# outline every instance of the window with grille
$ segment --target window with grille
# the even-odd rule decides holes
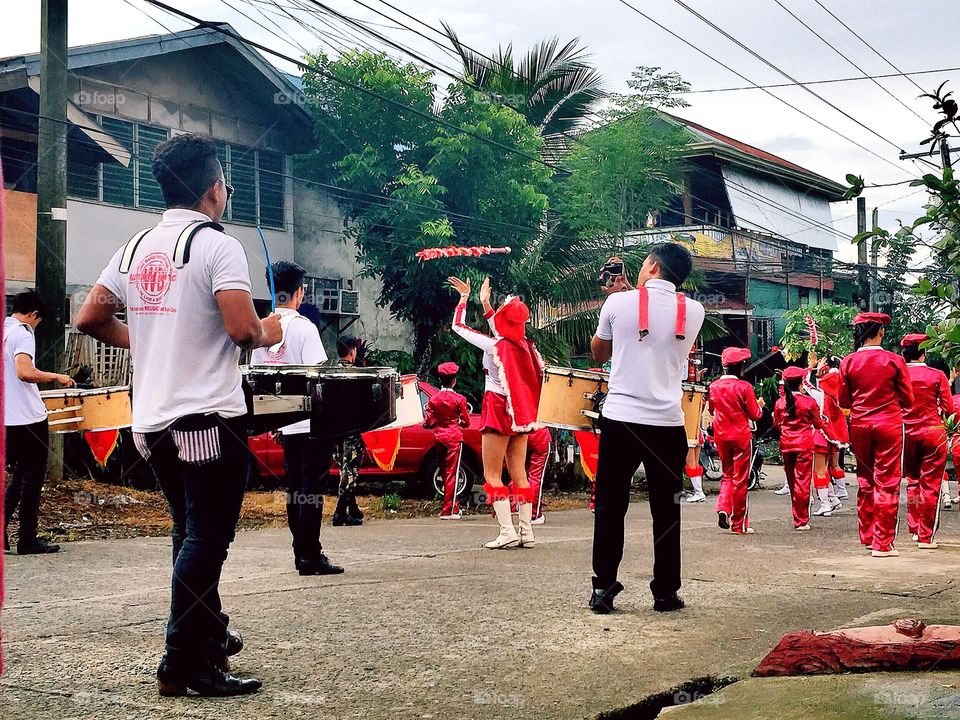
[[[758,354],[763,354],[769,352],[775,344],[774,336],[775,332],[774,318],[756,318],[752,320],[753,326],[753,333],[757,340],[757,348]]]

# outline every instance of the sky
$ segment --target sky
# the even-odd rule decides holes
[[[546,37],[579,38],[606,79],[606,90],[623,93],[632,70],[641,64],[678,72],[698,91],[751,85],[719,64],[719,60],[759,85],[790,81],[688,12],[679,0],[629,0],[637,8],[706,53],[702,54],[615,0],[385,0],[432,27],[448,22],[466,44],[487,54],[511,42],[519,53]],[[902,183],[931,170],[931,166],[898,159],[900,149],[916,153],[936,116],[929,102],[907,78],[878,79],[885,91],[869,80],[809,86],[812,90],[856,120],[852,120],[798,86],[770,90],[826,127],[756,89],[687,95],[690,105],[676,114],[778,155],[841,183],[848,172],[863,176],[868,184]],[[880,74],[898,72],[812,0],[682,0],[782,71],[802,82]],[[820,2],[902,72],[960,67],[949,33],[941,37],[930,29],[953,18],[956,0],[820,0]],[[334,53],[347,42],[358,44],[344,34],[334,38],[319,21],[296,9],[309,23],[291,21],[281,10],[303,0],[168,0],[169,4],[204,19],[228,22],[243,35],[294,56],[301,56],[304,48]],[[78,45],[183,29],[191,25],[139,0],[70,0],[69,44]],[[454,61],[435,45],[402,28],[396,20],[437,38],[380,0],[324,0],[333,9],[372,24],[373,29],[454,70]],[[39,48],[40,2],[7,3],[0,29],[0,56],[34,52]],[[915,188],[902,184],[867,190],[867,208],[879,207],[880,225],[895,230],[898,217],[907,222],[920,215],[925,196]],[[960,91],[960,70],[916,75],[913,79],[927,92],[949,79],[948,87]],[[850,235],[856,231],[853,202],[832,205],[835,229]],[[854,262],[857,251],[841,238],[838,258]],[[842,57],[788,13],[784,5],[847,58]],[[389,14],[394,20],[385,19],[367,7]],[[380,45],[376,40],[362,36],[364,43]]]

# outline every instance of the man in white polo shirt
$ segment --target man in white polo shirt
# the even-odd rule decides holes
[[[219,225],[232,189],[225,181],[213,140],[196,135],[179,135],[159,145],[154,153],[153,172],[161,188],[167,208],[157,226],[134,237],[111,258],[81,309],[76,323],[80,330],[110,344],[130,348],[133,365],[133,430],[135,443],[156,474],[171,511],[174,568],[165,655],[158,670],[158,689],[162,695],[183,695],[189,690],[208,696],[241,695],[259,690],[260,680],[234,678],[225,672],[226,657],[240,651],[243,641],[228,629],[218,590],[221,572],[239,517],[246,477],[246,405],[238,363],[241,349],[269,346],[281,340],[280,322],[276,314],[260,321],[253,306],[248,266],[242,245]],[[115,316],[125,306],[129,327]]]
[[[21,292],[12,299],[12,316],[5,318],[3,337],[4,367],[4,421],[6,433],[6,463],[9,469],[4,500],[4,551],[10,550],[6,529],[15,511],[19,512],[19,528],[17,550],[19,555],[55,553],[59,546],[37,537],[38,515],[48,456],[49,442],[47,415],[37,384],[52,382],[69,387],[76,385],[73,379],[66,375],[41,371],[35,367],[36,345],[34,332],[45,314],[45,304],[38,293],[32,289]]]
[[[653,521],[654,557],[652,588],[655,610],[665,612],[684,607],[677,593],[680,586],[680,497],[687,444],[680,401],[688,356],[702,325],[705,311],[699,302],[678,298],[677,287],[684,282],[693,267],[689,252],[677,243],[654,244],[640,271],[636,288],[610,294],[604,303],[591,348],[597,364],[611,360],[609,391],[602,410],[596,493],[595,529],[593,549],[593,592],[588,606],[597,613],[611,613],[614,599],[623,588],[616,578],[623,554],[625,517],[629,503],[631,481],[640,464],[644,466]]]

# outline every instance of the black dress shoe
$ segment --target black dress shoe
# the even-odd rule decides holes
[[[235,655],[242,651],[244,647],[244,643],[241,634],[236,631],[227,629],[226,633],[226,637],[222,646],[223,654],[228,657]]]
[[[317,559],[302,561],[298,567],[298,571],[301,576],[340,574],[344,572],[344,568],[333,564],[330,561],[322,552]]]
[[[612,585],[606,588],[600,587],[596,578],[593,578],[593,584],[594,588],[588,603],[588,607],[594,612],[598,614],[608,614],[614,612],[614,608],[613,603],[614,599],[624,588],[620,582],[616,582]]]
[[[364,513],[360,509],[356,501],[355,496],[351,496],[350,500],[347,507],[347,514],[352,517],[358,519],[362,521],[364,518]]]
[[[250,694],[258,691],[263,686],[259,679],[242,679],[231,676],[211,662],[201,669],[191,672],[179,672],[170,668],[165,659],[157,670],[158,691],[161,696],[186,696],[190,690],[204,697],[223,697]]]
[[[679,610],[685,607],[684,601],[674,592],[671,596],[663,598],[655,598],[653,609],[658,612],[669,612]]]
[[[37,538],[30,542],[22,544],[18,542],[17,549],[17,555],[46,554],[55,553],[60,551],[60,546],[56,544],[47,543],[43,538]]]
[[[730,529],[729,514],[720,510],[718,513],[718,524],[719,528],[726,530]]]
[[[333,514],[332,523],[335,526],[357,526],[363,524],[363,519],[353,517],[347,513],[343,513],[337,512]]]

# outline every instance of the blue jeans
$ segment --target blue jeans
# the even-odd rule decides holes
[[[173,569],[170,612],[166,635],[167,664],[172,668],[184,668],[202,663],[217,654],[226,634],[228,618],[222,611],[219,584],[222,568],[239,519],[246,479],[246,465],[249,459],[246,443],[245,418],[219,419],[221,453],[219,458],[200,466],[181,461],[170,430],[147,434],[146,439],[151,452],[149,461],[167,501],[172,518]]]

